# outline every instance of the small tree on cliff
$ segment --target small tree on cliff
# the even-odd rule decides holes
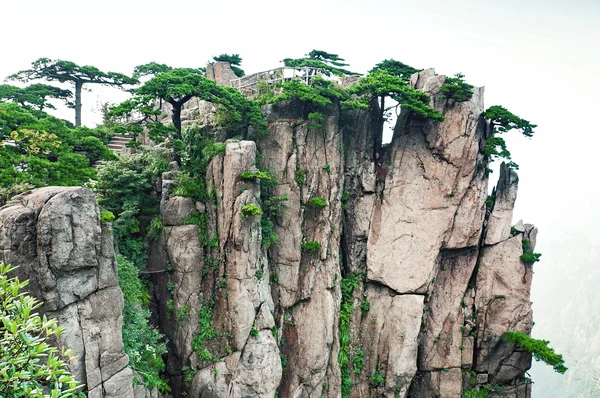
[[[284,59],[283,62],[286,67],[309,67],[323,70],[325,75],[330,76],[331,74],[339,76],[348,75],[357,75],[358,73],[342,68],[348,65],[343,58],[341,58],[336,54],[329,53],[319,50],[313,50],[301,58],[294,59],[288,58]]]
[[[57,81],[61,83],[67,82],[73,84],[75,88],[75,126],[81,126],[81,112],[82,106],[81,97],[83,86],[87,84],[96,84],[122,87],[123,85],[136,84],[137,80],[120,73],[112,72],[104,72],[93,66],[82,66],[70,61],[58,60],[54,60],[47,58],[40,58],[32,63],[32,68],[20,71],[8,77],[8,79],[26,82],[37,80]]]
[[[528,121],[517,116],[503,107],[498,105],[494,105],[487,109],[483,114],[484,118],[489,119],[494,133],[505,133],[514,129],[519,130],[524,136],[529,138],[534,135],[533,129],[538,126]],[[501,137],[493,136],[488,139],[484,148],[484,152],[490,156],[493,160],[497,158],[503,159],[507,161],[507,166],[517,169],[520,167],[511,160],[511,154],[507,149],[505,140]]]
[[[266,128],[260,108],[257,103],[246,98],[236,90],[230,87],[220,86],[213,81],[205,78],[201,69],[183,68],[173,68],[154,63],[136,67],[136,74],[154,75],[133,91],[133,97],[110,110],[111,116],[131,116],[135,111],[142,117],[132,124],[146,126],[149,130],[150,137],[154,140],[162,140],[169,137],[176,141],[176,148],[182,137],[181,114],[184,105],[190,100],[195,97],[218,104],[221,115],[220,119],[230,126],[237,124],[249,124],[261,130]],[[160,105],[162,101],[169,103],[172,107],[172,113],[171,117],[173,126],[165,126],[160,120]]]
[[[221,54],[221,55],[213,57],[214,61],[219,62],[225,62],[229,63],[234,73],[237,77],[241,77],[245,75],[244,70],[240,68],[241,63],[243,59],[237,54]]]
[[[56,109],[49,101],[51,99],[57,99],[63,101],[68,107],[73,107],[72,99],[74,94],[69,90],[59,88],[54,86],[43,84],[33,84],[23,88],[5,84],[0,86],[0,100],[11,101],[17,103],[23,107],[32,110],[36,110],[41,112],[45,109]]]
[[[419,70],[395,60],[384,60],[373,68],[366,77],[362,78],[359,83],[349,88],[348,92],[359,96],[359,98],[343,102],[345,105],[362,108],[367,108],[374,105],[378,106],[378,130],[375,136],[374,151],[374,160],[381,148],[384,125],[387,119],[388,112],[393,108],[402,107],[409,110],[422,117],[438,121],[443,120],[443,115],[429,106],[429,96],[425,93],[410,87],[408,83],[411,75]]]
[[[48,320],[45,316],[41,317],[35,311],[43,304],[20,290],[27,286],[28,281],[20,282],[18,278],[9,278],[8,273],[12,270],[11,265],[0,264],[0,396],[8,398],[24,397],[45,398],[43,397],[63,398],[75,396],[80,387],[79,383],[74,379],[67,369],[64,359],[72,359],[72,350],[63,351],[59,353],[58,349],[48,344],[46,338],[60,336],[65,330],[58,326],[55,319]]]

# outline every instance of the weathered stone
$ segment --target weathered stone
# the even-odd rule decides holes
[[[357,387],[361,392],[361,396],[366,396],[370,381],[368,377],[377,371],[385,377],[385,385],[376,389],[378,395],[393,397],[406,397],[413,377],[417,370],[418,335],[422,318],[424,306],[424,295],[394,295],[389,289],[375,285],[369,285],[365,295],[371,304],[368,314],[362,321],[360,334],[362,347],[366,354],[363,373],[366,377],[361,380]]]
[[[480,117],[483,107],[483,89],[475,90],[472,100],[449,107],[444,100],[439,100],[437,96],[443,78],[426,71],[420,74],[416,85],[432,95],[434,107],[444,113],[444,121],[437,123],[422,123],[401,114],[395,130],[392,143],[389,163],[384,163],[385,172],[385,185],[380,199],[375,202],[367,248],[368,278],[388,286],[399,293],[424,293],[435,274],[435,263],[440,249],[476,245],[480,236],[484,212],[484,194],[482,190],[487,184],[483,169],[476,167],[482,158],[479,148],[485,126]]]
[[[17,197],[0,209],[0,252],[4,261],[18,267],[19,278],[31,280],[28,286],[29,293],[45,302],[41,312],[57,319],[59,325],[65,328],[65,333],[58,338],[59,346],[72,349],[76,357],[67,364],[76,378],[85,384],[89,397],[133,397],[131,370],[127,367],[128,359],[124,352],[121,336],[123,300],[117,281],[112,232],[108,223],[100,224],[100,213],[93,194],[88,189],[73,187],[46,187]]]
[[[506,383],[514,378],[519,372],[523,373],[530,364],[531,356],[527,353],[517,352],[508,344],[502,340],[502,335],[507,331],[519,331],[530,333],[532,326],[532,315],[530,303],[530,293],[532,273],[532,267],[524,264],[519,258],[522,253],[522,234],[482,249],[476,283],[475,307],[477,311],[477,322],[478,328],[476,370],[480,372],[486,372],[490,374],[493,382]],[[500,369],[505,364],[515,365],[509,375]]]
[[[205,74],[206,78],[214,81],[218,84],[228,86],[230,85],[231,80],[237,79],[237,77],[233,71],[230,64],[226,62],[215,62],[207,65]]]
[[[492,211],[488,220],[484,244],[488,245],[492,245],[510,238],[513,209],[517,198],[518,182],[518,177],[516,173],[513,169],[508,167],[503,163],[500,168],[500,175],[495,194],[495,198]]]
[[[161,217],[164,226],[178,226],[186,217],[190,217],[195,211],[195,205],[191,198],[186,197],[175,196],[168,199],[161,207]]]
[[[428,309],[425,320],[426,326],[421,341],[422,354],[419,363],[419,370],[431,370],[445,368],[456,368],[462,365],[463,349],[463,334],[461,329],[464,323],[463,307],[467,307],[463,298],[478,258],[478,250],[475,248],[462,250],[444,251],[441,255],[439,270],[429,298]]]
[[[431,398],[435,397],[446,398],[457,398],[462,396],[462,376],[461,369],[452,368],[435,371],[430,371],[419,374],[415,379],[415,381],[411,389],[411,398]]]

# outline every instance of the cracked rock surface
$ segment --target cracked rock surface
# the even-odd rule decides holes
[[[16,273],[21,280],[30,279],[28,287],[30,294],[45,302],[39,312],[58,319],[58,325],[65,327],[65,333],[59,338],[58,345],[73,349],[77,358],[68,364],[75,378],[85,384],[88,397],[130,398],[134,396],[132,384],[133,371],[127,366],[129,360],[123,349],[121,334],[123,299],[121,291],[118,286],[112,231],[109,224],[100,224],[100,213],[93,193],[86,188],[70,187],[46,187],[16,197],[0,209],[0,261],[19,267]]]

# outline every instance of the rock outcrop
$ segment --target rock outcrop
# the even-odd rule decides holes
[[[59,325],[65,327],[65,332],[59,339],[59,345],[73,349],[77,358],[68,364],[75,378],[84,383],[88,397],[131,398],[134,394],[132,384],[133,373],[128,366],[129,359],[123,351],[121,334],[123,299],[121,291],[118,286],[112,231],[109,224],[101,224],[99,210],[92,192],[86,188],[68,187],[46,187],[18,196],[0,209],[0,261],[20,267],[16,272],[21,280],[29,279],[28,289],[33,296],[45,302],[40,311],[48,316],[57,318]]]
[[[412,76],[411,85],[431,96],[430,105],[444,115],[442,123],[424,120],[405,110],[399,116],[391,143],[376,151],[377,109],[351,111],[323,110],[323,120],[306,122],[309,110],[300,100],[285,101],[263,107],[268,123],[268,134],[251,141],[227,140],[224,153],[212,159],[205,173],[206,201],[171,195],[175,167],[160,179],[162,232],[151,248],[148,264],[159,326],[169,341],[167,370],[174,396],[203,397],[389,397],[458,397],[468,390],[489,389],[492,396],[499,387],[510,398],[529,398],[531,385],[522,379],[531,362],[531,355],[507,344],[501,337],[507,331],[531,332],[532,316],[529,295],[533,268],[520,260],[526,238],[534,249],[537,232],[534,226],[520,222],[511,228],[518,183],[517,173],[503,165],[495,192],[488,198],[489,160],[483,149],[493,130],[481,116],[484,109],[482,88],[475,89],[472,99],[461,103],[443,97],[439,91],[446,78],[429,69]],[[91,385],[90,396],[129,396],[132,378],[120,343],[120,302],[110,231],[98,223],[98,210],[88,190],[50,188],[20,197],[0,210],[0,243],[4,261],[22,265],[23,276],[32,279],[36,295],[46,301],[45,311],[54,313],[71,332],[62,343],[78,348],[83,355],[71,368]],[[184,111],[186,125],[200,125],[220,139],[227,136],[214,126],[214,106],[192,101]],[[231,78],[217,62],[207,74],[222,83]]]
[[[163,221],[192,214],[195,208],[204,210],[205,232],[169,220],[157,249],[165,254],[156,263],[173,265],[175,313],[185,307],[205,309],[214,332],[192,351],[189,335],[206,336],[192,308],[188,313],[191,321],[177,326],[169,323],[177,360],[172,362],[174,374],[185,366],[198,372],[180,387],[195,396],[273,396],[275,390],[284,397],[354,396],[419,397],[458,397],[463,391],[483,385],[498,385],[514,397],[528,397],[529,385],[519,381],[530,364],[531,356],[505,344],[501,337],[508,330],[531,332],[531,310],[529,302],[531,268],[520,261],[522,239],[527,238],[535,245],[535,227],[520,223],[511,228],[518,179],[515,172],[502,165],[498,186],[488,200],[488,158],[482,148],[493,131],[483,118],[483,88],[475,89],[472,100],[461,102],[446,99],[438,93],[445,78],[428,69],[412,77],[411,85],[431,95],[431,106],[444,115],[444,122],[425,121],[406,111],[399,116],[392,143],[373,157],[377,126],[375,110],[346,113],[328,112],[320,123],[305,123],[306,109],[300,101],[287,101],[264,108],[269,123],[268,134],[254,141],[228,142],[225,154],[214,159],[207,171],[206,181],[212,200],[196,206],[182,198],[170,198],[162,207]],[[255,164],[279,184],[260,188],[260,178],[242,180],[240,173],[257,171]],[[277,244],[261,247],[265,222],[279,238]],[[240,212],[243,205],[262,206],[265,213],[246,217]],[[274,198],[285,201],[285,209],[267,214]],[[185,272],[179,270],[181,261],[191,264]],[[186,233],[173,240],[174,232],[185,229]],[[191,283],[181,289],[184,274]],[[256,162],[257,145],[262,157]],[[197,233],[206,241],[198,243]]]

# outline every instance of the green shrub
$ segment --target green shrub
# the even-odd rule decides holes
[[[246,218],[257,215],[262,215],[263,211],[255,204],[250,204],[246,205],[241,206],[241,214],[243,218]]]
[[[303,185],[305,181],[306,175],[305,171],[300,169],[297,169],[295,172],[295,180],[299,186],[301,186]]]
[[[274,180],[273,175],[272,173],[268,173],[263,171],[258,170],[260,171],[245,171],[240,174],[240,178],[244,180],[253,180],[257,179],[263,181],[263,183],[272,181]]]
[[[340,349],[338,355],[338,363],[340,367],[341,375],[341,390],[342,397],[349,397],[352,384],[352,379],[350,375],[350,365],[351,361],[350,344],[350,316],[354,310],[353,303],[353,292],[359,287],[361,280],[361,275],[358,273],[352,273],[342,278],[341,284],[341,298],[340,317],[338,335],[339,333]],[[362,361],[361,368],[362,370]]]
[[[139,275],[139,270],[133,262],[129,261],[121,255],[117,255],[119,285],[123,293],[124,302],[122,332],[124,350],[130,359],[130,366],[142,375],[144,385],[164,391],[170,391],[166,380],[162,375],[162,371],[166,368],[161,356],[167,353],[166,343],[163,335],[150,324],[150,311],[148,307],[150,296]]]
[[[440,88],[440,93],[442,93],[443,97],[448,99],[452,99],[458,102],[462,102],[467,101],[471,99],[473,95],[473,88],[475,87],[469,84],[464,81],[464,75],[460,73],[456,73],[455,77],[447,77],[444,83]]]
[[[192,347],[197,353],[200,352],[205,341],[210,340],[216,337],[217,331],[213,328],[212,324],[213,308],[214,304],[212,301],[209,305],[205,302],[201,306],[199,314],[199,329],[198,333],[193,340]]]
[[[523,239],[522,242],[522,246],[523,250],[527,250],[531,248],[531,244],[529,240],[527,239]]]
[[[320,112],[313,112],[308,114],[308,120],[313,121],[319,122],[324,120],[324,117],[322,113]]]
[[[536,361],[541,361],[553,367],[555,371],[563,375],[568,369],[564,364],[564,360],[562,355],[556,353],[552,348],[548,347],[550,341],[534,339],[528,336],[525,333],[517,331],[508,331],[504,333],[503,338],[506,342],[531,353]]]
[[[464,390],[463,394],[462,394],[461,398],[488,398],[489,394],[489,391],[487,387],[483,387],[483,388],[479,390],[476,388],[471,388]]]
[[[540,261],[541,253],[537,253],[530,252],[526,253],[525,253],[520,256],[521,261],[529,265],[533,264],[536,262]]]
[[[148,239],[153,240],[158,239],[163,228],[163,224],[162,220],[160,216],[155,216],[152,220],[149,227],[147,235]]]
[[[177,318],[180,324],[182,324],[190,310],[190,307],[186,305],[185,305],[183,306],[182,306],[177,315]]]
[[[374,371],[376,372],[373,372],[370,378],[371,383],[375,386],[383,386],[385,383],[385,377],[378,371]]]
[[[60,354],[57,348],[49,345],[46,339],[59,336],[64,332],[64,328],[58,327],[55,319],[48,320],[45,316],[41,317],[35,311],[43,304],[20,290],[27,286],[28,281],[20,282],[18,278],[9,278],[7,274],[15,268],[0,262],[0,312],[2,319],[0,326],[0,374],[2,378],[0,385],[0,396],[7,397],[32,397],[36,398],[53,397],[72,397],[77,395],[77,390],[81,387],[68,370],[65,360],[71,360],[72,350],[66,350]]]
[[[114,214],[112,212],[108,211],[104,211],[100,213],[102,223],[108,222],[112,222],[115,218]]]
[[[250,336],[257,338],[259,337],[259,332],[256,328],[252,327],[250,331]]]
[[[197,352],[198,358],[203,361],[213,362],[217,362],[219,360],[218,359],[213,357],[211,353],[206,349],[201,349],[201,350]]]
[[[354,374],[358,375],[361,373],[363,365],[364,353],[361,349],[357,349],[354,355],[353,362],[353,368]]]
[[[327,163],[323,166],[323,170],[324,170],[328,173],[330,173],[331,169],[331,166]]]
[[[363,299],[360,306],[362,315],[365,316],[369,312],[371,303],[366,299]]]
[[[309,204],[317,208],[321,209],[327,206],[327,203],[323,198],[319,197],[314,197],[316,198],[312,198],[309,200]]]
[[[318,252],[321,248],[321,244],[319,242],[315,241],[310,241],[308,242],[303,242],[302,244],[302,248],[310,253],[314,253]]]
[[[189,197],[196,201],[203,201],[207,196],[206,188],[202,178],[193,176],[189,173],[184,171],[179,171],[175,176],[174,182],[175,186],[172,191],[172,196],[176,196]]]

